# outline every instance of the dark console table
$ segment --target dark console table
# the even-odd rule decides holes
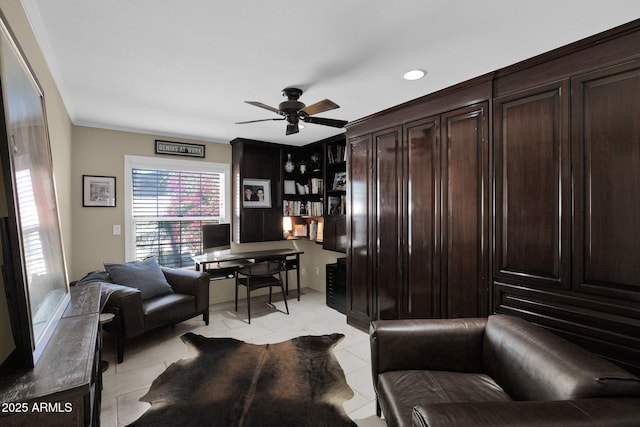
[[[8,369],[0,377],[0,425],[40,426],[49,425],[72,426],[99,426],[102,379],[100,367],[99,307],[100,291],[99,284],[71,288],[71,301],[35,367]]]

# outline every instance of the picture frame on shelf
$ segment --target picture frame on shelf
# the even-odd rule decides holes
[[[296,185],[295,180],[284,180],[284,194],[296,194]]]
[[[248,179],[244,178],[242,187],[243,191],[243,208],[271,208],[271,179]]]
[[[347,181],[347,173],[345,172],[336,172],[335,174],[333,186],[333,190],[342,191],[346,191]]]
[[[337,196],[329,196],[328,201],[328,214],[331,215],[339,215],[343,213],[342,203],[341,202],[341,198]]]
[[[307,224],[294,224],[293,233],[294,237],[307,237]]]
[[[116,176],[110,176],[83,175],[83,207],[116,207]]]

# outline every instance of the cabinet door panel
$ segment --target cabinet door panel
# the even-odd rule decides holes
[[[349,139],[347,146],[348,153],[347,224],[347,232],[350,242],[350,246],[347,251],[348,272],[347,277],[347,319],[349,323],[367,329],[369,321],[373,319],[374,307],[373,256],[374,251],[373,228],[371,224],[372,198],[373,169],[372,140],[371,135]]]
[[[397,127],[379,132],[373,135],[373,140],[376,150],[376,235],[377,239],[376,274],[378,314],[379,319],[398,319],[401,315],[402,288],[403,278],[400,251],[402,246],[401,231],[401,213],[402,149],[402,127]]]
[[[239,243],[282,240],[282,216],[281,177],[280,165],[281,153],[280,148],[271,144],[253,141],[238,139],[232,141],[232,163],[233,167],[232,180],[233,197],[232,202],[233,242]],[[242,183],[245,178],[254,179],[269,179],[271,184],[271,208],[245,208],[242,204]]]
[[[407,318],[424,318],[439,317],[439,272],[436,255],[439,247],[439,223],[437,213],[439,209],[439,178],[440,174],[439,139],[440,123],[439,116],[407,124],[405,128],[404,173],[405,215],[404,233],[406,237],[403,256],[406,266],[405,294],[404,309]]]
[[[573,148],[576,191],[576,207],[574,253],[575,272],[573,286],[578,290],[640,301],[640,263],[637,258],[640,253],[640,106],[640,60],[578,77],[572,80],[574,133]]]
[[[478,106],[463,109],[442,115],[442,216],[441,301],[442,299],[442,317],[464,317],[486,315],[488,308],[488,289],[487,276],[488,270],[488,149],[487,104],[483,103]]]
[[[495,99],[495,151],[496,225],[494,277],[512,282],[524,281],[529,284],[559,287],[568,284],[570,197],[568,98],[568,81],[559,83]]]

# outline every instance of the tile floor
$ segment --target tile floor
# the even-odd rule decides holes
[[[136,420],[149,408],[150,404],[137,400],[147,392],[153,380],[158,376],[172,363],[180,359],[191,357],[189,351],[179,337],[189,331],[209,337],[231,337],[248,342],[259,344],[284,341],[301,335],[318,335],[338,332],[345,335],[345,339],[338,344],[334,351],[345,373],[347,381],[356,396],[344,403],[344,408],[358,426],[371,427],[386,426],[385,422],[375,415],[375,397],[371,381],[369,342],[367,334],[346,324],[345,315],[326,306],[324,294],[312,289],[304,288],[299,302],[291,294],[288,300],[290,315],[285,314],[268,305],[266,296],[252,296],[252,324],[246,323],[246,304],[241,300],[237,314],[234,309],[234,301],[210,306],[210,323],[207,327],[200,317],[182,323],[173,328],[164,328],[126,345],[123,364],[116,364],[115,342],[109,334],[104,334],[103,359],[109,361],[109,369],[103,373],[103,382],[101,424],[106,427],[124,426]],[[285,310],[282,301],[274,297],[275,307]]]

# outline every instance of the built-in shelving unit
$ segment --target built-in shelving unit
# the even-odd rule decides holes
[[[312,144],[303,148],[291,147],[285,147],[282,151],[282,174],[283,190],[282,204],[283,226],[284,230],[289,232],[289,239],[308,239],[318,241],[322,241],[323,216],[325,211],[324,196],[324,188],[325,180],[323,167],[324,163],[323,148],[322,144]]]
[[[326,140],[324,145],[325,151],[325,166],[324,170],[325,176],[324,236],[323,245],[323,249],[346,253],[346,190],[348,178],[346,172],[346,159],[345,138],[343,134],[339,136]]]

